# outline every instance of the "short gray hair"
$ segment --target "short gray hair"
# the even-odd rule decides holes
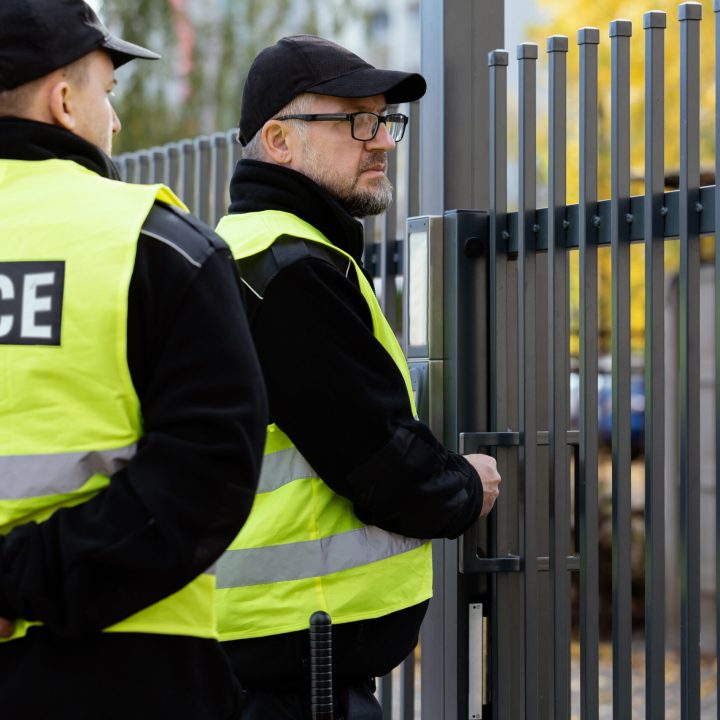
[[[310,111],[315,95],[311,93],[304,93],[297,96],[291,101],[277,112],[276,115],[305,114]],[[259,130],[243,149],[243,158],[248,159],[262,161],[267,161],[268,157],[262,142],[262,134]],[[297,125],[296,126],[301,138],[306,131],[306,125],[300,121],[287,120]]]
[[[26,117],[30,111],[36,93],[47,76],[44,76],[23,84],[13,89],[0,92],[0,117]],[[88,54],[61,69],[65,76],[79,85],[85,84],[88,74],[87,67]]]

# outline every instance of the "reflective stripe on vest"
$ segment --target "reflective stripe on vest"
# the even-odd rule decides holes
[[[278,426],[269,425],[259,489],[247,523],[218,563],[217,616],[221,641],[264,636],[306,629],[310,614],[319,608],[328,612],[336,624],[377,617],[414,605],[432,596],[432,571],[430,542],[397,535],[363,523],[355,516],[350,501],[332,492]],[[266,250],[280,235],[291,235],[324,245],[346,257],[354,266],[361,291],[372,315],[374,335],[394,360],[405,380],[413,413],[415,408],[407,365],[397,340],[383,315],[370,284],[352,258],[328,242],[316,229],[290,213],[269,211],[226,216],[216,230],[228,243],[238,260]]]
[[[0,160],[0,299],[15,301],[0,308],[0,535],[27,521],[43,522],[58,509],[86,502],[110,483],[110,476],[130,461],[143,431],[140,407],[127,364],[127,325],[128,293],[140,230],[156,199],[183,207],[167,187],[131,185],[105,179],[73,162],[61,160],[35,161]],[[113,632],[137,632],[214,637],[214,568],[166,598],[105,630]],[[32,623],[17,617],[13,640],[23,636]]]
[[[64,494],[81,489],[94,474],[112,475],[126,465],[135,454],[137,445],[134,443],[126,447],[112,450],[38,455],[10,456],[0,456],[0,500],[33,498],[39,496]]]
[[[333,535],[316,540],[257,548],[227,551],[219,563],[219,575],[218,588],[237,587],[310,578],[334,573],[351,568],[375,562],[416,549],[422,545],[424,541],[387,532],[373,526],[366,526],[358,529]]]
[[[298,479],[314,478],[316,474],[312,467],[294,446],[289,448],[264,455],[257,493],[270,492]]]

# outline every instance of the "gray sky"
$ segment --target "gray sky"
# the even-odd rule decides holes
[[[537,38],[530,38],[527,36],[526,27],[529,22],[536,22],[542,17],[542,13],[537,9],[535,0],[505,0],[505,49],[511,53],[511,58],[515,58],[515,49],[518,44],[528,41],[538,42]]]

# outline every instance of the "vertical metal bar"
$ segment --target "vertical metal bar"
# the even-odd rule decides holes
[[[376,274],[379,282],[376,282],[376,293],[384,315],[389,302],[388,297],[388,289],[386,281],[387,273],[387,265],[386,244],[387,240],[386,231],[386,220],[387,212],[375,217],[375,226],[378,239],[375,245],[376,269]]]
[[[383,283],[386,288],[384,313],[394,331],[398,329],[400,322],[400,315],[397,291],[396,274],[397,264],[393,259],[397,251],[398,229],[398,194],[397,190],[398,170],[398,158],[397,151],[388,154],[388,177],[391,183],[396,189],[393,202],[384,214],[383,253],[384,257],[383,274]]]
[[[114,164],[117,169],[119,175],[121,180],[127,182],[127,162],[128,154],[124,154],[112,158]]]
[[[547,38],[547,51],[549,55],[548,238],[548,388],[550,527],[550,590],[554,644],[554,716],[556,720],[570,720],[570,575],[567,567],[570,533],[569,467],[567,441],[569,406],[569,390],[568,263],[566,241],[566,93],[568,37],[558,35]]]
[[[644,13],[643,26],[645,33],[645,192],[644,215],[645,271],[645,611],[646,680],[645,684],[646,718],[652,720],[663,718],[665,710],[665,568],[664,435],[665,431],[664,310],[664,218],[662,211],[664,200],[664,42],[667,14],[658,10]]]
[[[490,428],[501,431],[507,428],[507,386],[506,365],[501,354],[506,348],[506,325],[504,315],[507,289],[505,279],[507,259],[507,175],[507,70],[509,55],[505,50],[496,50],[489,53],[488,62],[490,69],[490,165],[490,197],[489,216],[490,246],[489,291],[491,307],[490,318]]]
[[[211,147],[209,138],[205,136],[201,136],[194,140],[196,152],[194,187],[194,203],[195,207],[193,212],[202,220],[206,223],[210,223],[210,196],[211,162],[210,151]]]
[[[127,182],[127,161],[129,154],[127,153],[120,154],[122,155],[112,157],[113,164],[114,164],[122,181]]]
[[[507,230],[507,71],[509,55],[505,50],[495,50],[488,54],[489,76],[489,127],[490,177],[488,286],[489,302],[489,358],[490,430],[504,431],[508,426],[507,321],[507,242],[509,238]],[[498,706],[510,704],[508,700],[500,691],[500,668],[507,666],[503,661],[507,644],[500,644],[501,611],[498,594],[498,576],[494,573],[490,579],[491,608],[490,657],[490,683],[494,718],[504,711]],[[498,523],[497,515],[505,510],[501,502],[489,519],[490,556],[498,556],[498,532],[509,534],[508,522]],[[505,468],[509,452],[498,451],[497,456],[501,476],[506,477]]]
[[[177,195],[179,190],[180,168],[180,152],[177,143],[171,143],[165,146],[166,158],[166,183]]]
[[[700,678],[699,629],[700,603],[700,497],[699,436],[700,432],[699,383],[700,372],[699,349],[699,239],[698,225],[700,173],[699,168],[699,22],[702,16],[702,4],[693,2],[680,4],[678,11],[681,38],[680,109],[680,243],[680,303],[679,326],[680,366],[680,486],[681,568],[681,719],[699,718]]]
[[[163,147],[155,147],[150,150],[151,164],[151,182],[156,183],[161,183],[166,184],[165,169],[165,157]]]
[[[600,40],[599,28],[587,27],[577,31],[580,56],[580,114],[579,123],[580,159],[579,212],[580,358],[579,462],[580,490],[578,501],[580,512],[580,630],[581,720],[599,720],[599,564],[598,541],[598,339],[598,226],[597,222],[598,176],[598,47]]]
[[[377,254],[377,247],[375,241],[376,216],[368,216],[363,219],[364,233],[364,246],[363,259],[364,265],[373,277],[378,277],[379,273],[379,264]]]
[[[211,171],[209,180],[211,184],[210,225],[214,228],[227,210],[226,190],[229,172],[229,150],[225,133],[215,133],[210,137],[211,149]]]
[[[189,208],[192,213],[195,213],[195,195],[194,191],[195,177],[195,168],[196,152],[194,143],[190,140],[184,140],[179,143],[180,153],[180,161],[181,177],[179,185],[180,196],[183,201]]]
[[[519,429],[521,444],[519,450],[520,504],[519,511],[522,517],[521,546],[524,564],[525,720],[535,720],[538,716],[539,685],[538,680],[538,604],[537,497],[536,489],[537,475],[537,444],[535,349],[536,217],[536,63],[538,56],[537,44],[523,43],[516,48],[519,66],[519,172],[518,267],[518,296],[519,406]]]
[[[415,667],[417,655],[417,651],[413,651],[401,666],[400,685],[400,690],[402,707],[401,712],[401,720],[415,720]]]
[[[138,152],[138,178],[137,182],[141,184],[149,184],[151,181],[151,159],[149,151],[143,150]]]
[[[632,716],[631,648],[632,632],[631,597],[631,562],[630,411],[630,225],[633,217],[629,214],[630,178],[630,38],[632,34],[632,22],[624,20],[610,22],[612,90],[611,130],[612,140],[611,203],[612,310],[612,506],[613,530],[612,553],[613,581],[613,720],[625,720]]]
[[[420,161],[419,157],[420,149],[420,115],[419,102],[412,102],[409,106],[409,124],[407,140],[409,144],[408,159],[407,165],[408,171],[408,217],[413,217],[418,215],[420,210]]]
[[[715,536],[716,602],[716,655],[720,650],[720,494],[720,463],[718,459],[720,455],[720,255],[718,238],[720,225],[720,192],[718,192],[718,184],[720,177],[720,0],[714,0],[713,5],[715,24],[715,139],[716,156],[715,161],[715,186],[714,199],[715,221],[715,292],[714,296],[715,336],[715,446],[716,462],[715,466],[716,478]],[[720,720],[720,673],[716,677],[717,720]]]
[[[382,716],[383,720],[392,720],[392,704],[393,691],[392,684],[393,676],[391,672],[380,678],[380,703],[382,707]]]
[[[237,129],[233,129],[226,132],[228,144],[231,149],[231,170],[234,172],[236,164],[241,159],[243,154],[242,147],[238,139],[238,133]]]
[[[139,171],[137,153],[128,153],[126,160],[126,172],[124,178],[125,182],[134,183],[138,182],[137,178]]]
[[[420,135],[419,123],[420,115],[418,102],[411,102],[408,109],[409,121],[404,142],[408,143],[405,168],[406,204],[406,218],[418,216],[419,212],[420,183],[419,178],[419,157]],[[407,337],[407,328],[402,326],[401,339],[403,347]],[[406,292],[406,285],[403,283],[403,293]],[[406,253],[402,253],[403,258],[407,257]]]

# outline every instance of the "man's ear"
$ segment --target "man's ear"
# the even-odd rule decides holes
[[[292,162],[292,153],[291,148],[288,142],[288,126],[281,121],[269,120],[264,125],[261,131],[262,142],[266,152],[271,160],[276,164],[287,165]]]
[[[67,81],[63,79],[55,83],[50,89],[48,97],[49,101],[48,108],[55,123],[72,132],[76,129],[77,121],[74,112],[74,101],[71,87]]]

